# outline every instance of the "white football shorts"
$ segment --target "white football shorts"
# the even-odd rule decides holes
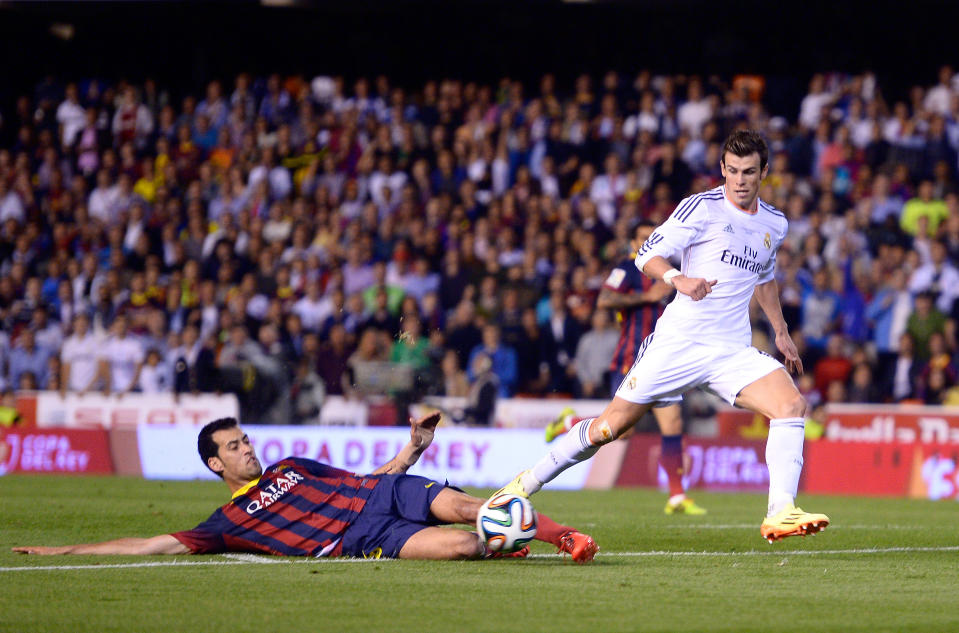
[[[642,342],[636,360],[614,395],[636,404],[681,402],[683,393],[697,387],[710,391],[732,404],[743,388],[778,369],[784,369],[783,365],[773,357],[751,346],[735,347],[709,345],[653,332]]]

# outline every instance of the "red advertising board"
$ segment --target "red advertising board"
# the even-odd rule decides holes
[[[910,406],[867,406],[833,405],[827,409],[824,438],[831,441],[846,442],[959,445],[959,411],[940,407]]]
[[[107,432],[103,430],[52,429],[48,430],[24,429],[0,430],[0,474],[15,473],[107,474],[113,472]]]
[[[906,405],[862,405],[841,404],[827,406],[825,410],[826,416],[823,426],[823,439],[835,442],[858,442],[880,444],[922,444],[959,445],[959,410],[941,407]],[[762,416],[746,411],[735,409],[718,411],[716,417],[720,438],[763,439],[768,431],[768,421]]]
[[[817,493],[892,496],[908,496],[914,498],[943,499],[959,499],[959,446],[940,444],[904,444],[818,441],[806,444],[803,488],[804,492]]]
[[[688,488],[695,488],[718,491],[766,491],[768,487],[768,473],[764,460],[765,442],[751,440],[687,438],[685,444],[686,465],[684,479]],[[630,438],[620,473],[616,481],[616,486],[653,486],[665,484],[665,473],[659,468],[660,438],[658,434],[637,434]]]
[[[806,443],[804,449],[803,490],[810,493],[893,496],[906,496],[909,491],[909,483],[912,472],[914,447],[901,445],[849,442],[814,441]]]

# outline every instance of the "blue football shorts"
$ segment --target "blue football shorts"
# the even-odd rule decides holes
[[[367,558],[396,558],[403,546],[412,535],[424,528],[443,524],[430,515],[430,506],[436,497],[447,485],[419,476],[399,474],[381,476],[381,480],[373,490],[363,509],[345,533],[343,537],[342,555]]]

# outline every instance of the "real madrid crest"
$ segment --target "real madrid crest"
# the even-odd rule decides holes
[[[765,233],[763,243],[766,248],[770,248],[771,246],[771,240],[769,232]]]
[[[629,381],[628,385],[630,390],[635,389],[636,384],[637,380],[635,376],[632,376]]]

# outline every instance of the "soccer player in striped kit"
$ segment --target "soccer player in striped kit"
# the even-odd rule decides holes
[[[609,274],[597,300],[597,309],[615,310],[621,329],[620,338],[610,365],[611,393],[613,397],[635,361],[643,343],[653,331],[664,307],[664,300],[672,294],[673,288],[667,284],[644,275],[634,265],[635,255],[656,228],[651,222],[643,221],[635,229],[634,237],[630,242],[633,256],[620,262]],[[661,433],[660,464],[666,473],[670,496],[664,508],[666,514],[704,515],[707,511],[686,496],[683,483],[684,465],[682,420],[680,406],[674,403],[665,403],[652,409]],[[572,408],[566,407],[546,429],[546,441],[550,442],[582,420]]]
[[[684,199],[669,218],[643,243],[634,265],[652,279],[661,279],[677,290],[611,402],[598,417],[581,421],[560,439],[537,464],[519,474],[502,491],[530,496],[566,469],[593,456],[600,446],[614,440],[632,427],[655,403],[678,402],[689,388],[701,387],[712,391],[732,404],[762,414],[771,419],[765,454],[769,473],[769,500],[759,533],[770,543],[789,536],[815,534],[830,523],[826,515],[806,512],[794,505],[803,463],[804,417],[808,406],[786,369],[802,373],[802,363],[783,318],[775,272],[776,252],[787,235],[785,215],[759,199],[759,187],[768,170],[768,147],[757,131],[739,130],[728,136],[723,148],[720,165],[725,181],[720,187]],[[752,347],[748,305],[754,295],[774,329],[776,346],[785,358],[785,365]],[[681,269],[675,269],[668,259],[681,253]]]
[[[320,557],[345,555],[354,557],[452,560],[490,557],[485,545],[475,532],[439,527],[450,522],[474,525],[482,500],[430,479],[405,474],[431,443],[439,412],[411,422],[411,440],[398,455],[372,474],[358,475],[311,460],[289,457],[263,470],[249,439],[232,417],[209,422],[199,433],[198,450],[208,468],[225,480],[233,498],[194,529],[146,538],[125,538],[99,543],[52,547],[14,547],[13,551],[30,554],[118,554],[143,555],[236,552],[252,552],[275,555]],[[598,548],[592,538],[539,513],[536,539],[551,543],[578,563],[591,562]],[[525,557],[529,548],[504,557]]]

